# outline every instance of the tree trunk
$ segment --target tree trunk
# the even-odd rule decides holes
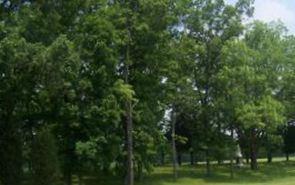
[[[230,163],[230,176],[232,180],[234,177],[233,161],[234,159],[234,151],[231,151],[231,155],[230,158],[231,156]],[[234,135],[232,125],[231,128],[231,138],[234,139]]]
[[[246,163],[249,164],[249,155],[247,155],[246,158]]]
[[[66,132],[64,136],[66,138],[65,143],[65,156],[63,157],[63,161],[64,165],[63,172],[64,178],[66,185],[72,185],[73,166],[77,161],[75,159],[75,145],[73,142],[73,137],[71,136],[70,129],[67,127],[65,128]]]
[[[241,160],[238,156],[236,159],[236,165],[239,165],[241,162]]]
[[[254,170],[258,169],[257,156],[257,141],[256,137],[255,130],[252,130],[251,132],[251,136],[250,151],[251,164],[249,165],[251,165],[251,169]]]
[[[79,172],[78,177],[78,185],[83,185],[83,179],[81,174]]]
[[[0,120],[0,156],[0,184],[7,185],[17,185],[21,184],[23,172],[22,174],[22,171],[23,158],[22,153],[22,141],[21,136],[18,130],[18,125],[12,117],[10,113],[8,117],[4,116],[4,119]],[[9,112],[11,111],[6,111]]]
[[[209,154],[209,149],[206,149],[206,175],[209,176],[211,175],[210,163]]]
[[[28,160],[28,169],[30,174],[33,175],[33,169],[32,165],[33,167],[32,162],[33,164],[32,159],[32,151],[30,151],[29,156],[30,160]],[[32,148],[34,141],[34,137],[33,128],[31,125],[30,130],[30,139],[31,143],[30,144],[30,148]]]
[[[288,163],[289,159],[289,154],[290,153],[286,152],[286,160]]]
[[[267,156],[267,163],[271,163],[272,161],[272,144],[270,140],[269,135],[266,135],[266,140],[267,144],[266,142]]]
[[[182,156],[179,152],[178,154],[178,165],[181,166],[182,164]]]
[[[255,152],[253,150],[251,153],[251,165],[250,163],[251,167],[252,170],[257,170],[258,168],[257,157]]]
[[[65,175],[65,177],[66,185],[72,185],[72,174],[69,170]]]
[[[165,152],[163,150],[161,153],[161,165],[164,166],[165,164]]]
[[[190,153],[190,164],[193,165],[194,165],[194,154],[192,150]]]
[[[141,163],[139,161],[137,165],[137,169],[138,173],[137,171],[138,175],[137,173],[137,179],[140,181],[142,181],[143,177],[143,168]]]
[[[133,185],[134,183],[134,176],[133,157],[133,137],[132,133],[133,129],[132,112],[132,104],[131,100],[126,100],[125,105],[126,126],[126,130],[127,138],[126,136],[127,154],[127,174],[126,181],[127,185]],[[128,84],[129,82],[129,68],[130,62],[129,53],[130,51],[129,46],[128,44],[126,51],[125,71],[125,83]]]
[[[171,116],[171,120],[172,134],[171,132],[172,136],[172,146],[173,162],[173,170],[174,180],[176,180],[178,176],[177,171],[178,168],[177,157],[176,145],[175,138],[175,132],[176,116],[176,112],[174,106],[172,109]]]
[[[131,102],[127,101],[129,102],[126,102],[126,126],[127,132],[126,130],[127,136],[127,185],[133,185],[134,183],[134,176],[133,159],[133,139],[132,132],[133,128],[132,117],[132,111]]]
[[[206,168],[206,176],[210,176],[211,174],[210,163],[209,148],[209,144],[210,146],[209,142],[210,138],[209,140],[209,124],[207,120],[207,116],[206,114],[206,118],[204,122],[205,122],[205,133],[206,141],[207,149],[206,147],[205,152]]]
[[[272,162],[272,152],[270,151],[268,151],[267,156],[267,160],[268,158],[267,162],[270,163]]]
[[[194,161],[195,165],[198,165],[199,160],[199,156],[197,155],[194,156]]]
[[[210,134],[212,133],[209,133],[210,128],[209,126],[209,122],[208,118],[211,116],[209,116],[207,111],[205,112],[204,123],[204,129],[205,127],[204,133],[206,140],[205,158],[206,162],[206,176],[210,176],[211,175],[210,162],[209,150],[210,144]],[[205,103],[206,111],[208,107],[207,99],[208,97],[208,90],[206,87],[206,97],[204,101]]]
[[[132,107],[132,100],[128,99],[126,99],[125,104],[126,128],[126,136],[127,156],[127,167],[126,184],[129,185],[133,185],[134,183],[134,174],[133,153],[133,133],[132,135],[133,128]],[[129,84],[129,78],[130,74],[129,67],[131,65],[130,52],[131,33],[130,30],[130,19],[128,13],[126,16],[127,21],[126,22],[126,28],[128,40],[126,44],[126,48],[124,68],[124,78],[125,84]]]

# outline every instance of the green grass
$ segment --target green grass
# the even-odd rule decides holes
[[[229,165],[212,165],[212,175],[209,177],[205,176],[205,165],[197,165],[195,166],[185,165],[179,168],[179,177],[177,181],[173,181],[172,170],[172,166],[159,167],[155,168],[154,172],[150,174],[145,176],[140,182],[136,181],[135,185],[295,185],[295,161],[291,161],[287,163],[282,161],[280,159],[276,159],[273,163],[269,164],[261,160],[259,164],[259,170],[255,171],[250,170],[248,166],[245,166],[241,169],[235,168],[235,176],[233,180],[230,177]],[[119,185],[123,183],[113,178],[99,177],[101,178],[95,178],[85,177],[85,185]]]
[[[230,179],[229,167],[225,165],[221,166],[216,165],[212,166],[212,174],[209,178],[205,176],[205,170],[203,166],[199,167],[197,166],[193,167],[187,166],[183,166],[179,171],[179,178],[175,183],[172,179],[171,171],[172,173],[171,167],[162,167],[157,169],[151,176],[146,178],[143,182],[139,183],[141,185],[233,185],[237,184],[252,185],[289,185],[295,185],[295,163],[276,162],[272,164],[261,163],[259,171],[252,171],[247,168],[239,169],[235,169],[235,175],[234,179]]]

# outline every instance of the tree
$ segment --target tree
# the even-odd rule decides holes
[[[259,147],[259,144],[264,135],[269,136],[273,134],[280,125],[284,124],[284,106],[274,97],[276,84],[278,84],[279,76],[278,70],[280,65],[279,57],[282,51],[279,44],[281,39],[280,34],[281,32],[280,27],[268,27],[267,25],[260,23],[254,23],[252,29],[246,33],[245,40],[244,42],[235,40],[229,43],[223,50],[223,61],[227,63],[220,72],[220,78],[224,80],[224,86],[228,88],[234,108],[234,115],[237,122],[236,128],[240,138],[250,138],[247,140],[250,152],[251,164],[251,169],[257,169],[257,155]],[[261,39],[258,42],[257,38]]]
[[[286,158],[288,162],[289,160],[289,154],[294,153],[295,153],[295,143],[294,145],[295,138],[295,134],[294,136],[295,131],[295,127],[292,123],[291,121],[286,128],[285,128],[283,133],[284,145],[284,149],[283,147],[285,154],[286,152]]]
[[[174,21],[174,15],[171,11],[173,3],[170,1],[163,0],[159,1],[126,1],[120,5],[125,21],[121,24],[116,24],[119,29],[124,42],[121,47],[120,57],[124,60],[121,60],[120,77],[122,78],[126,77],[126,66],[128,69],[128,85],[130,85],[135,93],[134,99],[135,97],[138,102],[135,107],[132,101],[132,106],[127,106],[133,108],[133,120],[134,126],[133,131],[135,140],[147,140],[148,142],[152,141],[154,146],[156,140],[152,139],[154,135],[159,135],[158,125],[164,114],[164,109],[162,103],[165,98],[164,97],[163,85],[162,81],[165,77],[167,72],[166,67],[169,61],[171,32],[167,31]],[[142,164],[148,169],[152,161],[146,161],[151,159],[151,157],[140,158],[135,154],[142,154],[139,156],[143,156],[148,153],[151,147],[141,147],[135,144],[134,149],[135,163],[139,168]],[[148,113],[145,116],[144,112]],[[130,177],[131,173],[127,176]],[[143,149],[145,151],[139,151]],[[127,110],[130,111],[129,107]]]
[[[35,138],[33,142],[32,151],[32,166],[33,170],[32,179],[32,183],[38,185],[54,185],[58,184],[60,180],[59,167],[59,163],[57,153],[57,148],[55,143],[54,136],[53,136],[48,128],[42,128],[42,130],[37,132]]]
[[[269,97],[265,97],[258,106],[251,104],[244,105],[242,108],[238,110],[238,120],[243,124],[245,129],[249,129],[249,134],[250,138],[249,139],[250,147],[251,169],[257,169],[258,167],[257,160],[257,156],[259,148],[259,139],[261,139],[261,135],[272,133],[279,125],[284,123],[283,110],[282,105],[278,102],[274,100]]]
[[[229,5],[223,0],[181,0],[74,0],[68,1],[46,0],[0,0],[0,148],[0,177],[2,185],[19,185],[28,165],[29,173],[33,174],[34,182],[40,184],[53,184],[59,180],[58,167],[59,163],[65,184],[72,185],[72,176],[77,174],[79,182],[83,182],[83,175],[94,172],[101,177],[114,176],[129,185],[133,185],[136,178],[140,180],[146,172],[151,172],[158,149],[163,155],[169,141],[173,155],[174,177],[177,178],[177,163],[181,164],[181,153],[190,152],[192,165],[197,152],[205,155],[208,176],[210,173],[210,161],[216,158],[219,162],[230,157],[233,176],[233,158],[231,150],[236,144],[235,138],[236,133],[244,153],[251,155],[253,169],[257,166],[256,161],[258,150],[262,144],[266,145],[270,161],[273,149],[280,141],[276,127],[284,127],[284,123],[294,121],[294,37],[285,35],[284,26],[279,23],[266,24],[255,22],[245,31],[244,19],[253,13],[252,0],[240,0],[234,5]],[[285,145],[292,148],[289,144],[291,127],[285,134]]]
[[[164,83],[166,96],[165,102],[167,111],[171,111],[169,120],[170,122],[169,131],[171,142],[172,155],[173,167],[173,172],[174,180],[176,180],[178,176],[178,166],[181,161],[177,159],[178,153],[177,149],[180,149],[181,141],[184,137],[182,136],[180,122],[182,114],[186,114],[186,111],[190,110],[195,110],[196,106],[197,105],[193,103],[196,101],[195,96],[191,96],[194,93],[191,73],[192,75],[193,63],[192,56],[196,51],[197,48],[194,45],[191,39],[188,38],[186,34],[179,33],[179,38],[176,37],[170,44],[170,59],[167,73],[165,75],[166,78]]]
[[[200,119],[202,120],[204,137],[204,145],[207,168],[207,175],[210,175],[210,148],[213,135],[211,136],[212,129],[217,123],[216,115],[214,115],[214,109],[216,96],[218,96],[217,85],[215,79],[215,77],[222,67],[221,58],[220,59],[222,48],[226,42],[241,35],[243,30],[243,25],[242,20],[244,16],[251,16],[253,9],[252,5],[253,1],[246,1],[242,0],[237,2],[234,6],[226,4],[223,0],[213,1],[198,1],[192,1],[192,7],[194,7],[192,11],[188,16],[185,23],[190,37],[195,40],[195,43],[200,47],[199,51],[195,56],[194,78],[193,80],[197,95],[200,101]]]
[[[26,123],[26,116],[29,112],[28,105],[31,105],[30,93],[35,90],[33,88],[37,84],[34,80],[36,76],[36,72],[38,71],[38,64],[36,60],[39,55],[37,51],[44,49],[38,45],[28,43],[22,38],[15,34],[8,33],[6,37],[1,40],[0,53],[0,72],[1,76],[0,95],[0,129],[1,135],[0,144],[2,149],[0,155],[1,160],[0,165],[1,170],[0,175],[1,180],[4,185],[17,185],[21,183],[22,177],[22,173],[23,157],[22,153],[23,149],[23,134],[22,129]]]
[[[167,31],[170,21],[169,3],[166,0],[157,2],[136,1],[132,2],[126,1],[115,1],[111,3],[102,4],[90,14],[83,16],[78,29],[78,34],[77,45],[80,45],[83,61],[93,69],[95,70],[87,72],[91,78],[87,77],[92,85],[95,96],[92,98],[99,103],[95,105],[102,115],[98,114],[93,121],[99,120],[103,117],[99,131],[89,138],[79,144],[91,144],[92,146],[101,145],[96,152],[99,161],[104,161],[105,169],[109,169],[110,164],[116,164],[118,175],[127,174],[126,168],[127,140],[126,108],[129,118],[133,117],[132,121],[136,126],[132,129],[128,129],[135,139],[149,144],[144,146],[138,143],[133,146],[133,155],[132,160],[136,168],[135,172],[140,175],[144,169],[150,171],[156,144],[161,134],[158,129],[158,125],[163,116],[164,112],[162,101],[164,96],[163,85],[161,81],[166,72],[165,68],[167,64],[167,44],[171,35]],[[105,153],[100,153],[100,148],[109,149]],[[100,103],[102,99],[105,99],[103,106]],[[120,152],[113,152],[115,147]],[[108,105],[105,109],[101,109],[104,105]],[[115,115],[120,115],[119,120]],[[106,91],[106,87],[111,87]],[[97,141],[102,143],[92,143]],[[110,105],[116,105],[114,108]],[[133,108],[132,112],[129,108]],[[130,123],[131,119],[127,122]]]
[[[289,160],[289,153],[294,153],[293,144],[292,144],[294,140],[292,132],[293,134],[294,130],[293,128],[294,116],[294,96],[292,92],[294,92],[295,88],[294,83],[290,83],[293,82],[295,78],[294,73],[295,69],[294,54],[292,45],[294,45],[294,36],[286,36],[283,41],[284,55],[285,60],[284,61],[282,69],[280,85],[279,91],[277,95],[278,99],[283,103],[286,108],[286,119],[288,123],[284,129],[283,127],[282,137],[283,135],[284,141],[284,151],[286,155],[287,160]]]

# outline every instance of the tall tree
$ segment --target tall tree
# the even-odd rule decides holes
[[[220,73],[220,79],[224,80],[223,86],[229,89],[228,93],[231,97],[233,108],[233,114],[237,123],[236,126],[239,137],[246,138],[248,143],[252,169],[257,169],[257,156],[260,143],[264,135],[270,135],[274,133],[278,127],[280,125],[284,123],[284,106],[276,99],[274,95],[276,91],[275,87],[279,79],[279,75],[278,70],[280,66],[280,62],[278,59],[281,54],[280,41],[281,38],[280,31],[277,27],[268,27],[267,25],[260,23],[255,23],[251,29],[246,34],[244,42],[235,40],[229,42],[223,51],[223,61],[226,63]],[[261,39],[258,42],[257,38]],[[271,53],[266,53],[271,51]]]
[[[3,149],[0,153],[1,163],[0,161],[1,171],[0,175],[2,183],[5,185],[7,184],[16,185],[20,184],[22,179],[22,170],[23,158],[22,154],[23,146],[23,135],[22,128],[25,126],[26,116],[29,112],[28,106],[31,104],[30,93],[34,91],[36,75],[38,68],[38,64],[36,60],[39,56],[38,52],[44,49],[38,45],[27,43],[25,40],[14,33],[15,34],[9,34],[1,40],[0,53],[0,60],[1,88],[0,92],[1,96],[0,101],[0,123],[1,135],[0,144]]]
[[[242,34],[243,28],[243,22],[242,24],[243,17],[251,15],[253,11],[252,0],[246,1],[243,0],[239,1],[234,5],[228,5],[223,0],[209,1],[198,1],[200,0],[192,2],[193,10],[188,16],[186,23],[189,34],[201,48],[195,57],[195,70],[194,85],[197,90],[197,96],[199,96],[201,107],[201,116],[205,137],[205,152],[207,168],[207,175],[210,175],[210,142],[212,138],[210,133],[213,126],[212,124],[216,124],[216,117],[212,116],[214,112],[215,98],[217,92],[215,80],[214,81],[216,75],[222,67],[220,60],[221,52],[222,48],[227,41]]]

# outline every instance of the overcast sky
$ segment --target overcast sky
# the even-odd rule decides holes
[[[276,20],[281,20],[287,27],[290,33],[295,34],[295,0],[255,0],[255,5],[254,3],[255,8],[254,19],[257,19],[268,22]],[[238,0],[226,0],[230,3],[234,3]]]

